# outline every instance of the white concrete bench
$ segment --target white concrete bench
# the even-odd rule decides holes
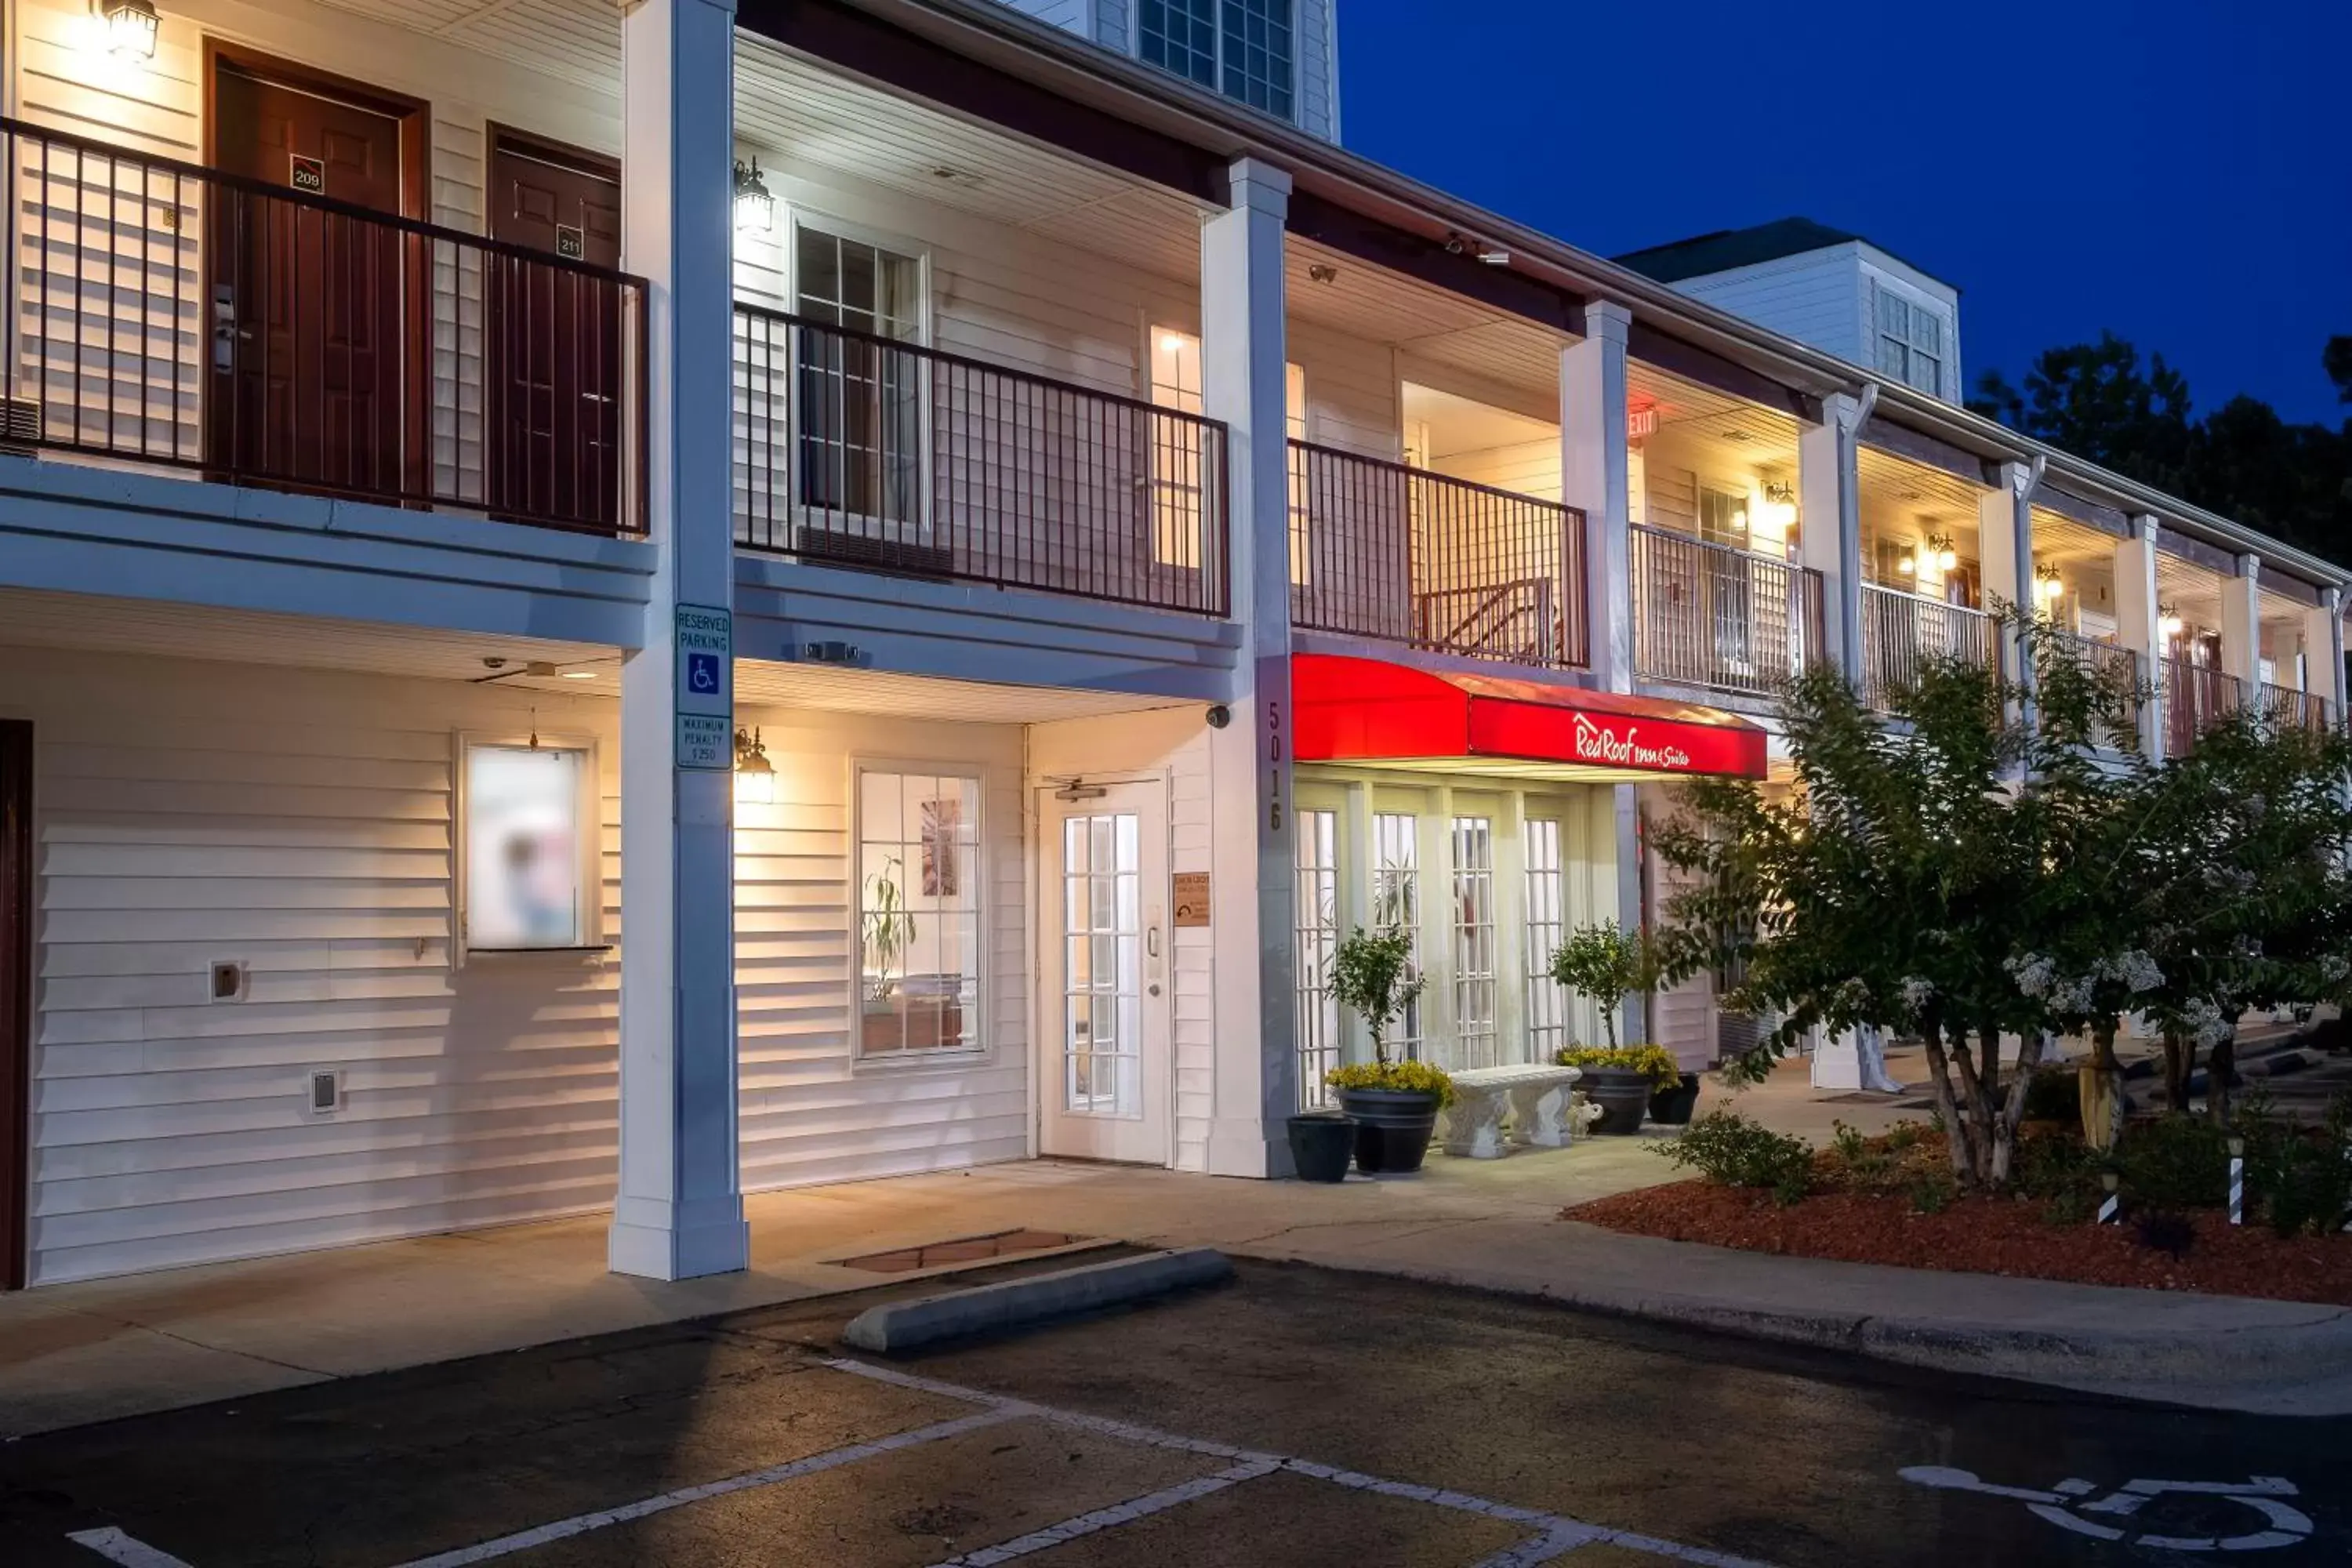
[[[1482,1159],[1501,1158],[1507,1152],[1503,1124],[1507,1113],[1511,1121],[1510,1141],[1543,1147],[1564,1147],[1572,1140],[1568,1114],[1572,1087],[1581,1075],[1576,1067],[1529,1065],[1466,1069],[1450,1074],[1455,1091],[1455,1101],[1446,1111],[1444,1148],[1447,1154]]]

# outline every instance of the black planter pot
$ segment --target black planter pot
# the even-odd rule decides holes
[[[1638,1132],[1649,1105],[1653,1081],[1642,1071],[1615,1068],[1587,1068],[1575,1086],[1606,1113],[1594,1129],[1596,1132],[1612,1135],[1632,1135]]]
[[[1327,1113],[1294,1115],[1287,1120],[1287,1139],[1297,1174],[1303,1181],[1335,1184],[1344,1180],[1355,1150],[1356,1126],[1348,1116]]]
[[[1659,1125],[1685,1126],[1692,1121],[1700,1089],[1699,1075],[1693,1073],[1683,1073],[1675,1089],[1655,1090],[1651,1096],[1647,1109],[1650,1120]]]
[[[1340,1090],[1341,1108],[1355,1124],[1354,1153],[1358,1169],[1367,1173],[1406,1173],[1421,1169],[1440,1108],[1434,1093],[1349,1089]]]

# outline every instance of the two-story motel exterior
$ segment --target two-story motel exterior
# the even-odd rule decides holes
[[[1642,844],[1676,773],[1768,773],[1769,685],[1812,658],[1882,685],[1925,649],[2003,657],[1982,607],[2028,595],[2071,617],[2091,656],[2160,675],[2147,733],[2177,744],[2220,705],[2258,701],[2281,722],[2337,721],[2343,573],[1961,412],[1943,286],[1846,236],[1750,232],[1610,264],[1341,152],[1330,0],[1066,0],[1016,8],[978,0],[11,0],[5,61],[9,281],[0,481],[0,1284],[17,1287],[612,1207],[612,1267],[664,1279],[744,1267],[743,1192],[1065,1153],[1252,1177],[1284,1173],[1283,1121],[1361,1040],[1328,998],[1328,954],[1349,924],[1408,920],[1431,983],[1406,1033],[1444,1064],[1528,1060],[1596,1026],[1538,972],[1566,925],[1643,916],[1661,893]],[[1650,1027],[1694,1064],[1728,1030],[1705,982],[1660,998]]]

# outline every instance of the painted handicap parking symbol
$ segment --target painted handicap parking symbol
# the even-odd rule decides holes
[[[2023,1501],[2031,1513],[2060,1528],[2100,1541],[2174,1552],[2242,1552],[2298,1545],[2314,1534],[2311,1518],[2282,1500],[2298,1496],[2297,1487],[2281,1477],[2252,1477],[2244,1481],[2202,1482],[2135,1479],[2105,1494],[2091,1481],[2070,1478],[2047,1491],[1990,1484],[1968,1470],[1940,1467],[1911,1467],[1897,1472],[1904,1480],[1933,1489],[1970,1492]],[[2173,1535],[2136,1529],[2141,1510],[2147,1503],[2168,1495],[2221,1499],[2262,1517],[2267,1527],[2231,1535]]]
[[[716,696],[721,692],[722,672],[719,655],[697,652],[688,654],[688,689],[697,694]]]

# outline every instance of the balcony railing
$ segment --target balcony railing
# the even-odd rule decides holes
[[[1997,621],[1988,613],[1865,582],[1861,591],[1863,689],[1865,700],[1880,710],[1890,708],[1895,693],[1915,684],[1930,662],[1955,659],[1980,665],[1998,674],[2002,667]]]
[[[2261,711],[2265,721],[2276,729],[2296,729],[2323,733],[2329,728],[2328,704],[2323,697],[2265,682],[2260,686]]]
[[[2064,650],[2075,662],[2120,698],[2134,722],[2137,722],[2142,688],[2145,684],[2141,655],[2120,645],[2071,632],[2058,631],[2053,633],[2057,647]],[[2120,742],[2121,737],[2108,736],[2109,742]]]
[[[463,509],[535,524],[612,534],[644,531],[645,284],[618,271],[17,121],[0,120],[12,192],[6,223],[17,298],[8,315],[2,444],[187,471],[215,480],[415,506]]]
[[[1635,672],[1643,679],[1741,693],[1765,694],[1823,657],[1824,595],[1822,576],[1811,570],[1643,524],[1631,528]]]
[[[1229,612],[1226,432],[1220,422],[740,302],[735,308],[733,489],[738,542],[816,563],[1026,589],[1222,616]]]
[[[2244,704],[2244,684],[2236,677],[2189,658],[2172,655],[2163,660],[2164,714],[2168,755],[2179,755],[2190,750],[2200,735],[2227,721]]]
[[[1372,638],[1441,652],[1546,668],[1583,667],[1589,660],[1583,513],[1573,508],[1401,465],[1294,440],[1290,446],[1290,561],[1294,624],[1303,628]]]

